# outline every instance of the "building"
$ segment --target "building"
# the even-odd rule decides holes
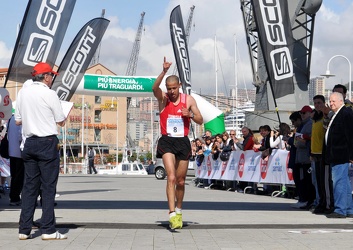
[[[310,79],[310,82],[308,86],[309,90],[308,92],[309,94],[309,101],[310,105],[313,105],[313,97],[316,95],[322,95],[326,97],[325,92],[325,78],[323,77],[318,77]]]
[[[127,128],[126,124],[127,118],[127,97],[115,97],[101,96],[79,95],[75,94],[70,101],[74,103],[73,107],[67,119],[66,126],[60,129],[58,137],[63,145],[64,128],[66,131],[66,138],[67,152],[69,156],[75,156],[82,157],[85,153],[88,145],[103,153],[116,153],[117,147],[117,143],[119,152],[126,146],[126,136]],[[86,73],[90,74],[105,75],[115,75],[115,73],[106,68],[101,64],[97,64],[87,69]],[[8,81],[6,87],[10,94],[11,101],[16,101],[18,91],[22,88],[22,83]],[[8,69],[0,69],[0,83],[3,86]]]

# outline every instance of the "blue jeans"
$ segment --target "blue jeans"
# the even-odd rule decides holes
[[[53,136],[43,137],[31,137],[26,139],[25,145],[22,153],[22,157],[24,161],[25,171],[24,185],[22,192],[22,206],[20,220],[19,233],[24,234],[30,234],[32,227],[33,218],[40,189],[41,189],[42,203],[41,232],[44,234],[51,234],[56,232],[55,225],[55,220],[54,207],[56,188],[58,179],[60,163],[58,148],[58,139],[54,134]]]
[[[349,164],[350,163],[346,163],[342,164],[336,164],[338,165],[331,164],[332,170],[333,189],[334,197],[334,204],[335,208],[334,212],[344,215],[351,214],[353,214],[353,206],[351,186],[348,174]]]
[[[313,203],[314,206],[317,206],[319,204],[320,196],[319,196],[317,180],[316,175],[316,166],[317,164],[319,168],[320,167],[319,162],[315,161],[312,161],[311,164],[311,175],[312,183],[315,188],[315,199]]]

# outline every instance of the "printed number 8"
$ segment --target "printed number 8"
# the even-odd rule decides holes
[[[173,127],[173,132],[177,132],[177,127]]]

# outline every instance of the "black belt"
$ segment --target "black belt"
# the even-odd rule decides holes
[[[56,135],[40,136],[32,135],[34,136],[28,137],[31,138],[45,138],[52,137],[56,137]]]

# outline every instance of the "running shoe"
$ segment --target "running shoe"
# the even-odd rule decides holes
[[[180,225],[180,221],[179,217],[181,216],[176,215],[174,216],[173,216],[169,219],[169,223],[170,229],[174,230],[175,229],[180,229],[182,225]]]
[[[176,216],[178,219],[179,224],[179,228],[182,229],[183,226],[182,215],[181,213],[178,214],[177,212]]]

